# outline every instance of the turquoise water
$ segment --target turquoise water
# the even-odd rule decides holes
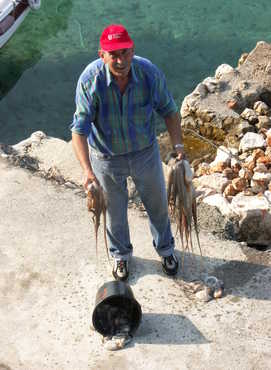
[[[252,50],[260,39],[271,43],[271,7],[270,0],[236,0],[174,0],[163,1],[135,0],[131,1],[119,0],[110,1],[106,0],[43,0],[42,9],[29,15],[9,43],[0,50],[0,142],[13,144],[29,136],[33,131],[42,130],[47,134],[68,140],[71,136],[68,129],[74,110],[74,93],[78,77],[85,66],[97,56],[98,41],[102,28],[111,23],[123,23],[128,29],[135,42],[137,54],[149,58],[163,70],[167,78],[168,85],[179,106],[185,96],[191,92],[197,83],[205,77],[212,75],[219,64],[226,63],[236,66],[241,53]]]

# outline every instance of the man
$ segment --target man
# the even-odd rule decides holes
[[[100,38],[99,59],[88,65],[79,78],[76,94],[76,110],[71,128],[73,148],[85,174],[84,187],[95,181],[101,185],[107,194],[107,232],[110,252],[114,260],[113,275],[116,280],[127,280],[129,273],[129,267],[128,262],[133,250],[130,238],[127,217],[128,196],[127,187],[127,176],[132,177],[149,217],[150,228],[153,238],[153,244],[161,259],[164,272],[169,275],[176,275],[178,268],[178,261],[174,253],[174,241],[171,231],[168,213],[166,189],[155,131],[155,111],[163,117],[173,145],[180,160],[184,154],[181,142],[180,120],[177,107],[167,88],[164,76],[155,65],[148,60],[134,55],[134,44],[127,31],[122,25],[110,25],[104,29]]]

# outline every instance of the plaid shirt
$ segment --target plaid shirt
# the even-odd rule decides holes
[[[148,60],[134,55],[131,65],[131,77],[123,96],[121,93],[107,65],[100,59],[93,62],[85,69],[79,79],[76,92],[76,110],[71,128],[72,131],[88,137],[88,142],[91,147],[104,154],[110,155],[116,155],[123,154],[144,149],[152,144],[156,138],[155,129],[155,117],[154,110],[163,117],[178,110],[176,105],[172,97],[167,88],[165,78],[161,71]]]

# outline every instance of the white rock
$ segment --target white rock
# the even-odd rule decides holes
[[[214,206],[218,208],[222,215],[227,216],[233,216],[234,213],[232,209],[230,204],[222,194],[216,194],[205,197],[203,200],[203,203],[205,203],[211,206]]]
[[[271,240],[271,223],[270,202],[267,196],[263,195],[261,196],[257,195],[253,196],[246,196],[240,193],[233,198],[231,204],[232,209],[237,213],[239,220],[239,229],[238,233],[240,238],[244,240],[254,241]]]
[[[233,147],[234,148],[228,148],[232,154],[232,155],[237,156],[238,156],[238,149]]]
[[[202,186],[198,186],[195,192],[195,195],[197,199],[197,201],[201,201],[205,198],[211,195],[217,194],[215,189],[207,188]]]
[[[252,178],[255,181],[260,181],[269,182],[271,179],[271,173],[258,172],[254,172],[254,174]]]
[[[224,146],[220,146],[217,150],[216,157],[214,161],[210,163],[210,166],[216,165],[217,163],[222,162],[228,164],[230,164],[231,156],[231,151],[227,148]]]
[[[269,208],[269,203],[267,199],[263,196],[246,196],[240,193],[233,197],[231,204],[231,207],[232,211],[240,215],[241,216],[250,211],[251,212],[255,210],[268,210]]]
[[[217,85],[218,82],[216,78],[212,77],[208,77],[204,79],[203,82],[205,84],[210,83],[214,85]]]
[[[207,89],[210,93],[214,93],[216,89],[216,87],[218,83],[218,82],[215,78],[211,77],[208,77],[204,79],[203,83],[206,87]]]
[[[247,108],[241,113],[241,117],[250,122],[250,123],[254,123],[258,121],[258,118],[256,112],[254,110]]]
[[[206,84],[200,83],[199,83],[193,92],[193,94],[198,95],[203,98],[204,97],[207,95],[208,91],[205,85]]]
[[[219,173],[215,173],[208,175],[204,175],[196,179],[196,187],[201,186],[206,188],[210,188],[215,190],[220,193],[224,190],[229,181],[223,174]]]
[[[49,139],[44,132],[40,131],[35,131],[37,132],[32,133],[30,137],[12,146],[13,148],[14,149],[20,152],[24,152],[28,150],[34,143],[34,145],[38,145],[40,144],[42,140],[47,139],[45,138]]]
[[[228,64],[222,64],[216,69],[215,73],[215,77],[216,79],[220,79],[223,75],[229,73],[234,72],[234,68]]]
[[[30,137],[31,138],[35,141],[41,141],[41,140],[46,138],[47,137],[45,133],[41,131],[35,131],[37,132],[32,133]]]
[[[239,150],[243,152],[253,149],[260,148],[264,148],[266,145],[264,137],[260,134],[249,132],[248,131],[240,141]]]
[[[257,101],[256,103],[255,101],[253,108],[257,113],[261,115],[265,115],[269,113],[269,108],[267,104],[261,101]]]

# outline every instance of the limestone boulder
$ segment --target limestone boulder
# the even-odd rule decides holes
[[[263,135],[255,133],[249,132],[247,132],[241,140],[240,142],[239,149],[240,151],[244,152],[258,148],[264,148],[266,145],[265,139],[264,139]]]
[[[200,186],[207,188],[212,189],[219,193],[222,193],[227,185],[228,185],[230,181],[221,173],[213,173],[213,174],[201,176],[201,177],[193,179],[194,186],[197,188]]]
[[[203,200],[204,203],[209,205],[210,206],[217,207],[223,216],[230,217],[235,216],[235,215],[230,204],[225,198],[222,194],[221,194],[215,193],[217,194],[212,194],[205,197]]]
[[[257,242],[257,241],[261,242],[263,240],[267,241],[271,239],[271,220],[270,203],[265,196],[246,196],[240,193],[233,198],[231,204],[231,208],[234,213],[238,215],[239,221],[239,228],[238,233],[241,240]]]

